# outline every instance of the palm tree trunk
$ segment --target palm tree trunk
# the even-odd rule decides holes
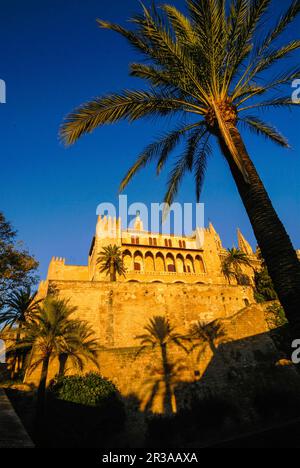
[[[46,385],[48,372],[50,357],[50,355],[46,355],[44,359],[42,364],[42,368],[40,380],[37,392],[37,416],[38,422],[42,420],[45,414],[45,405]]]
[[[59,364],[58,379],[60,379],[64,376],[66,364],[67,363],[68,355],[65,353],[63,353],[59,355]]]
[[[173,410],[172,405],[172,393],[170,379],[169,362],[168,364],[167,351],[166,344],[162,344],[161,347],[161,352],[163,368],[165,385],[164,406],[164,410],[166,414],[172,414]]]
[[[115,267],[113,261],[111,261],[110,264],[110,280],[111,282],[115,282],[116,280],[116,274]]]
[[[300,263],[297,257],[296,252],[286,231],[275,210],[260,178],[247,152],[240,134],[235,126],[229,126],[231,136],[239,153],[242,158],[249,177],[249,183],[246,182],[241,172],[237,167],[223,138],[219,135],[219,142],[223,153],[227,161],[248,215],[261,251],[280,301],[285,311],[288,320],[292,329],[292,334],[294,338],[300,338]]]
[[[16,348],[15,355],[12,368],[11,377],[13,380],[20,369],[20,350],[17,348]],[[19,322],[16,333],[16,347],[18,346],[20,340],[21,332],[21,326],[22,328],[21,322]]]

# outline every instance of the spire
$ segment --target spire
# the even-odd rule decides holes
[[[134,223],[134,230],[139,231],[143,231],[143,223],[140,217],[140,211],[138,211],[140,210],[136,211],[136,217]]]
[[[239,249],[243,252],[248,255],[253,255],[253,251],[252,248],[248,242],[244,237],[239,228],[237,231],[238,239],[238,243]]]

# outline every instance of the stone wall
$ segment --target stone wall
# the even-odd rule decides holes
[[[50,287],[57,289],[60,297],[69,299],[71,304],[77,307],[77,312],[78,317],[91,323],[101,344],[107,347],[129,347],[136,346],[135,336],[140,334],[149,319],[155,315],[166,315],[174,325],[180,329],[188,327],[192,321],[201,320],[210,321],[220,317],[226,317],[232,315],[254,301],[252,288],[239,286],[191,285],[186,284],[140,283],[65,281],[48,282]]]
[[[133,396],[138,399],[143,409],[150,407],[156,411],[162,411],[164,386],[159,350],[147,350],[140,352],[140,343],[136,336],[142,334],[149,319],[156,315],[166,316],[179,333],[186,334],[191,324],[199,319],[208,322],[213,321],[224,330],[224,336],[214,344],[218,348],[234,342],[238,351],[240,365],[244,366],[246,362],[253,364],[255,351],[268,355],[275,350],[267,333],[268,329],[264,317],[264,307],[254,303],[252,289],[248,287],[169,284],[56,281],[47,285],[57,291],[60,297],[69,299],[71,304],[77,306],[76,316],[91,323],[101,346],[99,357],[100,372],[116,384],[125,397]],[[214,385],[224,379],[227,371],[223,360],[218,360],[208,345],[200,353],[196,350],[188,354],[176,346],[168,346],[168,357],[173,367],[172,375],[174,391],[180,382],[194,382],[203,378],[207,385]],[[53,361],[50,368],[49,379],[53,378],[58,370],[57,361]],[[27,381],[38,382],[40,371],[39,369],[27,377]],[[84,371],[93,370],[89,365]]]

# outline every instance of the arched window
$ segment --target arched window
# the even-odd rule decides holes
[[[149,245],[152,246],[153,244],[153,240],[150,236],[149,241]]]
[[[185,263],[186,267],[186,271],[189,273],[194,273],[194,264],[193,259],[191,255],[187,255],[186,258]]]
[[[184,260],[182,255],[178,254],[176,257],[176,269],[178,273],[183,273],[185,271]]]
[[[195,273],[205,273],[205,268],[203,260],[198,254],[195,258],[195,263],[194,261],[195,269]]]
[[[132,256],[130,251],[129,250],[125,250],[123,253],[123,259],[124,265],[127,270],[132,270]]]
[[[134,254],[134,261],[133,266],[134,264],[134,270],[137,271],[141,271],[143,268],[143,257],[141,253],[142,252],[136,251]]]
[[[167,271],[172,272],[176,272],[175,261],[173,255],[169,253],[168,255],[167,253],[166,259]]]
[[[145,271],[151,271],[151,272],[155,271],[154,260],[153,254],[150,252],[146,252],[145,257],[145,261],[144,263],[145,267]]]
[[[155,258],[155,270],[158,271],[162,272],[165,271],[165,264],[163,255],[161,253],[157,253],[156,257]]]

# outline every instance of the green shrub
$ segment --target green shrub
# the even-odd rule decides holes
[[[100,375],[94,372],[92,372],[85,375],[79,375],[65,376],[53,383],[49,389],[58,399],[74,403],[90,406],[101,406],[105,404],[109,401],[118,397],[118,392],[114,384]]]
[[[95,448],[114,447],[115,440],[123,429],[126,418],[123,400],[114,384],[97,373],[90,373],[85,375],[66,376],[52,383],[49,388],[47,402],[47,419],[45,425],[47,443],[49,447]]]

